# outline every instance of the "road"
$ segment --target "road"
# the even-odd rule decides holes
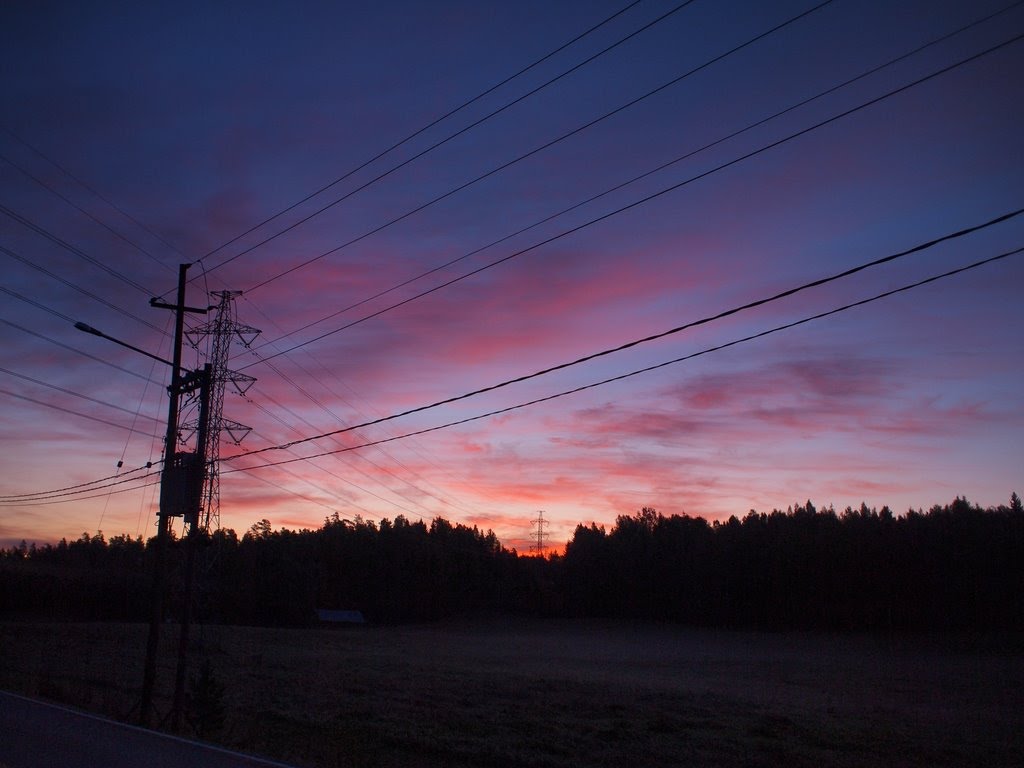
[[[201,766],[205,768],[291,768],[282,764],[139,728],[63,707],[52,705],[0,691],[0,768],[138,768],[188,768]]]

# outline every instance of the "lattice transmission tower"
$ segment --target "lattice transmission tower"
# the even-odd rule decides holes
[[[545,539],[550,535],[545,531],[545,527],[550,522],[543,518],[544,512],[542,510],[538,512],[538,517],[532,521],[533,530],[530,537],[534,539],[531,545],[531,550],[537,553],[538,555],[543,554]]]
[[[197,397],[198,414],[195,419],[181,424],[184,437],[195,436],[196,452],[204,458],[205,468],[199,515],[194,524],[206,531],[220,529],[219,467],[220,443],[225,433],[237,446],[252,429],[223,416],[224,390],[229,383],[242,396],[257,381],[254,377],[228,369],[232,344],[237,342],[248,348],[261,331],[238,322],[234,301],[239,291],[221,291],[211,294],[220,299],[211,321],[185,332],[189,341],[199,352],[205,340],[207,348],[206,352],[208,379],[203,397],[207,398],[205,404]]]

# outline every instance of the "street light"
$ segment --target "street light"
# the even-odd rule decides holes
[[[157,361],[173,367],[174,363],[109,335],[83,322],[75,322],[74,327],[79,330],[108,340],[119,345],[137,352],[145,356]]]

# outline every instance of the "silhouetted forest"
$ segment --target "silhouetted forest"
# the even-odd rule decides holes
[[[416,622],[479,613],[642,619],[719,627],[783,629],[898,630],[1024,630],[1024,509],[1015,493],[1007,504],[985,510],[960,498],[947,505],[895,516],[889,508],[816,509],[811,503],[717,522],[684,515],[663,516],[650,507],[618,518],[612,527],[578,525],[562,556],[529,557],[502,547],[494,534],[439,518],[427,524],[399,518],[378,523],[329,517],[318,530],[273,530],[268,520],[257,522],[241,537],[228,528],[198,539],[196,617],[205,622],[297,626],[315,624],[317,608],[361,610],[369,621],[384,623]],[[147,621],[153,548],[140,538],[84,534],[76,541],[0,549],[0,614],[7,617]],[[167,611],[172,619],[180,610],[185,541],[173,540],[170,546]]]

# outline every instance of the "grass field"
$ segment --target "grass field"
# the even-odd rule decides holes
[[[224,688],[225,722],[213,741],[302,766],[762,766],[1024,766],[1024,650],[1007,640],[996,643],[953,639],[750,633],[597,623],[484,620],[417,627],[302,630],[214,627],[196,628],[193,667],[207,658]],[[142,625],[0,623],[0,687],[129,720],[137,703],[146,630]],[[177,631],[167,626],[157,713],[166,713],[173,683]]]

